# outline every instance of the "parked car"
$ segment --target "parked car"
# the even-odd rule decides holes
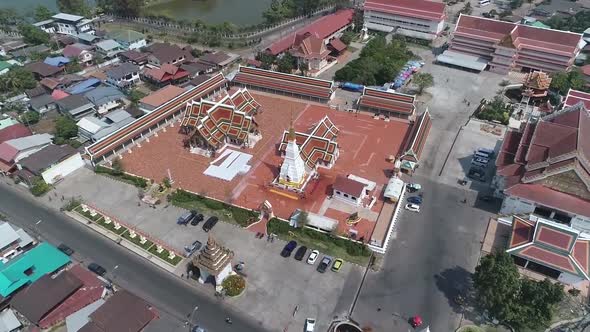
[[[288,242],[285,246],[281,252],[281,256],[284,257],[290,257],[290,256],[292,252],[296,247],[297,246],[297,242],[292,240],[293,241]]]
[[[412,196],[407,199],[408,202],[419,205],[422,204],[422,197],[418,196]]]
[[[422,189],[420,184],[414,183],[410,183],[406,185],[406,190],[411,193],[418,191]]]
[[[328,256],[324,256],[322,260],[318,266],[316,270],[321,273],[324,273],[328,267],[331,263],[332,262],[332,258]]]
[[[215,216],[211,216],[203,225],[203,229],[205,232],[209,232],[216,224],[218,222],[218,218]]]
[[[307,318],[305,322],[305,332],[314,332],[316,320],[313,318]]]
[[[96,263],[92,263],[88,264],[88,270],[89,270],[100,276],[104,276],[102,275],[106,274],[106,269]]]
[[[191,245],[187,246],[186,245],[184,249],[187,254],[187,257],[191,255],[202,247],[202,243],[200,241],[196,240]]]
[[[343,260],[338,258],[339,259],[335,259],[333,264],[332,265],[331,270],[334,272],[339,272],[343,264]]]
[[[317,250],[313,250],[310,254],[307,260],[307,263],[311,265],[315,264],[316,261],[319,256],[319,251]]]
[[[203,214],[198,214],[192,219],[191,224],[191,225],[196,226],[202,221],[204,220],[204,218]]]
[[[75,251],[68,246],[62,243],[57,248],[62,252],[68,256],[71,256],[74,252]]]
[[[301,246],[296,252],[294,256],[294,257],[296,260],[301,261],[307,252],[307,247],[305,246]]]
[[[191,210],[193,211],[189,211],[181,215],[177,220],[177,224],[182,225],[186,225],[194,218],[197,213],[195,210]]]
[[[416,204],[415,204],[410,203],[405,205],[405,209],[412,212],[420,212],[420,206]]]

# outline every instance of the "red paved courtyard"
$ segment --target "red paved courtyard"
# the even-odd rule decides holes
[[[338,174],[344,175],[353,174],[377,183],[378,200],[371,210],[379,213],[383,204],[381,193],[393,166],[387,157],[398,155],[409,127],[408,123],[394,121],[388,122],[374,119],[368,115],[344,112],[333,110],[326,106],[251,91],[252,95],[262,106],[262,112],[255,117],[263,137],[252,149],[239,150],[254,155],[249,164],[253,166],[247,174],[237,176],[230,182],[203,175],[204,171],[212,160],[203,156],[192,154],[184,148],[182,142],[185,136],[178,132],[179,124],[158,133],[158,137],[152,137],[149,142],[143,142],[140,147],[134,147],[131,153],[126,153],[123,158],[123,166],[127,172],[153,179],[159,183],[167,175],[169,169],[174,181],[174,186],[246,207],[256,210],[265,199],[272,203],[275,215],[287,219],[295,209],[299,208],[314,213],[318,213],[330,190],[331,185]],[[293,116],[296,131],[307,132],[326,114],[341,131],[337,139],[340,151],[339,157],[332,169],[319,168],[319,180],[309,182],[304,199],[296,199],[270,191],[269,183],[278,175],[280,164],[282,160],[277,151],[283,131],[287,129]],[[329,208],[324,215],[340,221],[339,231],[346,233],[349,227],[343,219],[349,214]],[[363,220],[353,227],[359,235],[368,238],[374,226],[374,221]]]

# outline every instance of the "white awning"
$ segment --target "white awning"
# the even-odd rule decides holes
[[[488,63],[485,59],[478,57],[465,54],[448,50],[446,50],[441,54],[436,57],[437,62],[439,62],[469,69],[479,71],[483,71],[487,67]]]

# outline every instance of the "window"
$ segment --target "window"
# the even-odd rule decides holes
[[[349,197],[349,195],[345,193],[342,195],[347,198]]]
[[[351,199],[355,201],[357,200],[357,198],[353,196],[351,196]]]
[[[25,270],[24,273],[25,275],[30,276],[34,273],[35,269],[34,267],[35,266],[31,267]]]
[[[342,193],[340,191],[336,191],[336,194],[341,195]]]

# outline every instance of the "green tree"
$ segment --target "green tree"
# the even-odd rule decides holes
[[[304,226],[308,224],[309,220],[309,215],[307,211],[305,211],[301,210],[297,217],[297,224],[299,228],[303,228]]]
[[[119,175],[123,174],[124,170],[123,163],[122,165],[122,161],[119,157],[115,157],[112,162],[112,165],[113,175]]]
[[[585,87],[585,79],[583,75],[579,69],[573,69],[568,72],[557,72],[551,75],[552,81],[550,87],[552,89],[559,92],[562,95],[566,95],[570,89],[579,90],[583,90]]]
[[[49,191],[52,188],[40,177],[36,177],[32,179],[30,189],[31,193],[35,196],[41,196]]]
[[[422,94],[424,90],[425,89],[434,85],[434,81],[433,77],[430,73],[426,73],[422,72],[420,73],[414,74],[413,78],[412,79],[413,83],[418,87],[418,94]]]
[[[270,70],[275,62],[276,60],[276,56],[274,56],[268,53],[264,52],[261,52],[257,55],[256,55],[255,59],[261,62],[261,68],[263,69]]]
[[[288,73],[290,74],[295,69],[296,65],[296,61],[297,61],[295,57],[289,53],[285,53],[278,61],[277,64],[277,68],[279,72]]]
[[[0,77],[0,92],[5,93],[19,93],[27,89],[31,89],[36,87],[37,83],[32,73],[22,67],[14,67],[7,73],[1,76]]]
[[[125,16],[139,16],[141,10],[144,4],[145,0],[109,0],[111,9],[116,13]]]
[[[65,69],[66,73],[70,73],[70,74],[79,72],[83,69],[81,65],[79,63],[77,58],[73,58],[67,65],[66,63]]]
[[[344,44],[348,45],[353,41],[356,36],[356,33],[352,31],[348,30],[343,33],[343,34],[340,38],[340,39]]]
[[[14,8],[7,8],[5,9],[0,9],[0,27],[11,29],[19,24],[23,21],[23,19],[22,15],[18,15],[18,14]]]
[[[472,14],[473,10],[473,9],[470,2],[467,2],[464,6],[459,12],[460,13],[467,15],[468,15]]]
[[[90,13],[90,11],[85,0],[56,0],[58,8],[61,12],[71,14],[83,16],[88,16]]]
[[[127,94],[126,92],[128,98],[131,102],[132,105],[137,105],[140,99],[141,99],[147,95],[137,89],[133,88],[133,89],[128,90]]]
[[[27,111],[22,114],[21,114],[20,118],[21,122],[22,122],[28,126],[38,123],[40,119],[40,114],[34,111]]]
[[[37,5],[34,10],[33,14],[36,21],[43,21],[51,19],[54,14],[55,16],[55,13],[46,7],[42,5]]]
[[[46,44],[49,42],[49,34],[42,30],[30,24],[23,23],[18,26],[18,31],[23,37],[23,39],[26,43],[35,45]]]
[[[590,25],[590,10],[584,10],[577,13],[572,17],[569,17],[566,19],[559,15],[555,15],[545,22],[549,26],[554,29],[570,31],[578,33],[583,33]]]
[[[516,330],[544,330],[549,324],[556,306],[564,298],[563,285],[555,284],[546,279],[539,282],[528,279],[521,279],[511,256],[505,252],[501,251],[492,255],[484,256],[477,267],[473,279],[478,305],[483,309],[488,311],[491,316],[510,326]]]
[[[67,116],[61,116],[56,119],[55,125],[55,134],[56,138],[61,138],[65,140],[72,138],[77,136],[78,132],[78,128],[75,121],[71,118]]]

